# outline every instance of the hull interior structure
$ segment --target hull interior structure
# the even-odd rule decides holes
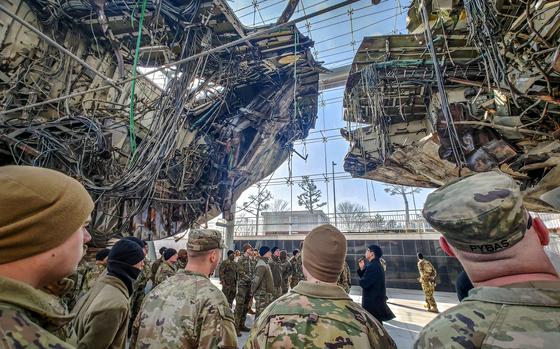
[[[366,37],[355,55],[344,92],[344,118],[350,126],[340,131],[351,145],[343,166],[353,177],[409,186],[435,188],[468,174],[499,169],[521,182],[527,207],[533,211],[560,212],[560,55],[560,1],[472,0],[424,1],[413,0],[407,18],[408,34]]]
[[[290,1],[276,24],[252,28],[243,26],[225,0],[160,1],[102,0],[7,0],[0,3],[0,165],[14,164],[39,166],[57,169],[81,181],[95,199],[92,229],[95,244],[104,244],[110,237],[133,234],[145,238],[157,239],[173,235],[223,213],[232,213],[232,205],[245,189],[269,175],[288,158],[294,141],[304,139],[316,122],[319,74],[326,71],[313,57],[310,51],[313,41],[288,22],[298,2]]]

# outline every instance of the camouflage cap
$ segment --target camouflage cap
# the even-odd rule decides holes
[[[208,251],[214,249],[221,249],[225,248],[222,239],[222,235],[219,231],[211,229],[192,229],[189,234],[187,244],[187,249],[191,251],[201,252],[204,251]]]
[[[524,236],[527,226],[528,215],[524,207],[520,189],[516,182],[509,176],[492,170],[491,172],[479,173],[445,185],[428,195],[423,210],[423,214],[427,221],[437,230],[441,232],[451,245],[460,250],[473,253],[484,254],[499,252],[512,246],[521,240]]]

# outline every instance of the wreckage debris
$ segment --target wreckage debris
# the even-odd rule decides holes
[[[299,31],[295,25],[261,27],[266,34],[244,40],[258,30],[243,27],[225,0],[143,2],[142,10],[132,1],[17,0],[0,5],[0,164],[25,164],[58,169],[80,180],[95,198],[92,229],[96,243],[104,243],[113,235],[133,232],[140,237],[156,239],[174,234],[231,208],[231,204],[247,188],[271,173],[288,157],[293,142],[306,137],[316,121],[319,73],[325,71],[313,58],[310,52],[313,42]],[[279,22],[285,23],[293,13],[294,5],[291,1]],[[158,75],[146,76],[151,69],[160,69]],[[237,41],[241,43],[219,50],[215,49]]]
[[[437,187],[459,176],[498,169],[523,182],[527,208],[538,211],[560,211],[557,189],[560,183],[560,70],[560,1],[493,1],[475,0],[453,1],[424,1],[426,8],[422,8],[421,1],[413,0],[408,14],[407,27],[410,34],[368,37],[364,39],[355,57],[346,86],[344,102],[345,120],[366,126],[342,130],[342,134],[351,144],[343,168],[353,176],[391,183],[421,187]]]

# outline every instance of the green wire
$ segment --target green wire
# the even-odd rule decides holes
[[[143,23],[147,1],[148,0],[143,0],[140,17],[139,24],[139,28],[138,35],[137,39],[132,72],[133,78],[131,82],[131,90],[130,111],[129,126],[130,138],[131,154],[130,163],[134,157],[137,148],[135,136],[134,116],[135,96],[135,87],[137,70],[137,66],[139,55],[139,51],[141,43]]]

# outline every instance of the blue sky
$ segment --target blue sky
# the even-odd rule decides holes
[[[348,144],[340,135],[339,129],[348,125],[342,119],[342,104],[343,88],[323,92],[320,98],[319,110],[316,128],[312,130],[307,140],[296,144],[295,148],[299,154],[307,155],[306,161],[295,154],[293,158],[293,176],[316,175],[312,178],[324,177],[325,172],[332,178],[331,162],[335,161],[336,193],[336,202],[349,201],[363,205],[366,209],[377,210],[392,210],[405,209],[401,197],[393,197],[385,193],[383,183],[359,179],[349,179],[350,175],[344,172],[343,167],[344,157],[348,150]],[[298,25],[303,34],[310,36],[315,41],[314,53],[317,60],[323,62],[324,67],[331,68],[351,64],[354,54],[354,49],[358,49],[364,36],[371,36],[396,33],[406,33],[406,13],[410,0],[393,1],[386,0],[375,6],[371,4],[371,0],[363,0],[353,4],[311,19]],[[243,0],[229,1],[244,25],[249,26],[273,23],[285,7],[287,0],[257,0],[259,11],[254,10],[253,1]],[[280,198],[290,202],[290,186],[280,183],[289,176],[288,164],[284,163],[273,175],[267,187],[272,193],[274,198]],[[311,13],[335,4],[340,1],[332,0],[300,0],[300,4],[292,19]],[[327,183],[323,180],[317,180],[316,184],[323,193],[323,200],[327,201],[327,184],[329,199],[329,213],[333,212],[332,180]],[[415,198],[417,208],[421,208],[426,196],[432,190],[422,190]],[[245,192],[238,201],[238,205],[247,200],[248,196],[257,192],[258,188],[252,187]],[[297,198],[300,191],[298,186],[293,185],[293,209],[298,211]],[[320,138],[324,135],[328,140],[325,145]],[[267,178],[260,183],[266,184]],[[409,206],[413,208],[412,199]],[[325,158],[327,165],[325,169]]]

